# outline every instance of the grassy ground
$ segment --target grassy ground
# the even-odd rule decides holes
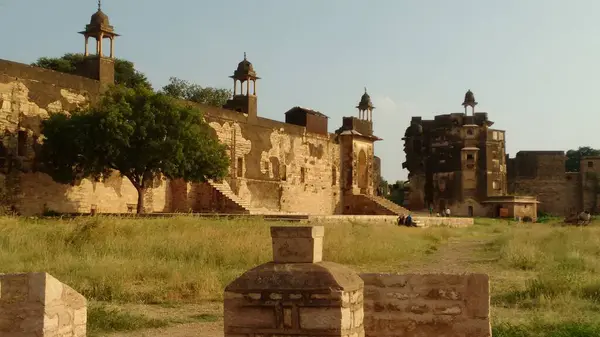
[[[114,332],[181,325],[209,323],[221,319],[219,304],[224,286],[244,271],[271,259],[269,223],[252,220],[203,220],[191,218],[147,219],[123,219],[100,217],[71,220],[48,220],[0,218],[0,273],[36,271],[46,271],[90,298],[89,327],[92,337]],[[600,336],[600,225],[594,223],[587,227],[563,227],[551,222],[542,224],[518,224],[511,222],[480,219],[474,227],[462,229],[436,228],[421,229],[354,223],[326,225],[324,257],[328,260],[352,266],[358,271],[385,272],[441,271],[452,272],[474,271],[487,273],[491,276],[493,336]],[[212,310],[207,312],[198,307],[215,300]],[[183,310],[195,306],[195,311]]]

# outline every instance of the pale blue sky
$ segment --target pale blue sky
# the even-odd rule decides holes
[[[594,0],[429,0],[360,0],[213,0],[103,0],[103,8],[122,37],[116,40],[116,56],[132,60],[149,78],[157,89],[162,87],[172,75],[206,86],[233,87],[229,77],[245,52],[262,79],[257,85],[260,116],[283,121],[285,111],[295,105],[313,108],[328,115],[330,132],[340,125],[342,116],[357,115],[355,107],[366,85],[377,107],[374,113],[375,133],[385,140],[376,143],[376,154],[382,158],[384,177],[389,180],[404,179],[407,173],[401,167],[404,156],[401,138],[412,116],[432,117],[436,114],[462,111],[461,103],[467,89],[473,90],[479,103],[479,111],[487,111],[497,127],[506,130],[507,151],[512,157],[518,150],[565,150],[583,145],[600,147],[600,136],[595,136],[600,124],[597,94],[600,89],[600,1]],[[1,58],[28,63],[40,56],[60,56],[66,52],[83,52],[83,38],[79,33],[97,8],[95,0],[0,0]]]

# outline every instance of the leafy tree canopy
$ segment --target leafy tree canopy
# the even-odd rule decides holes
[[[218,107],[222,107],[227,101],[232,94],[231,90],[207,87],[203,87],[175,77],[171,77],[168,84],[162,88],[162,92],[177,99],[181,99],[199,103]]]
[[[595,149],[588,146],[579,147],[579,148],[575,150],[571,150],[567,151],[566,155],[567,159],[565,163],[567,173],[568,172],[580,172],[580,161],[582,157],[589,156],[600,156],[600,149]]]
[[[143,86],[150,89],[153,88],[145,75],[135,69],[132,62],[123,59],[115,58],[115,83],[128,87],[133,88],[137,86]],[[66,73],[73,74],[77,74],[83,63],[85,56],[80,53],[68,53],[59,58],[41,57],[34,63],[31,65]]]
[[[202,114],[195,108],[175,102],[174,99],[162,93],[156,93],[142,85],[132,88],[121,86],[113,86],[103,96],[98,104],[84,111],[75,112],[70,116],[56,113],[42,123],[44,138],[39,155],[41,170],[52,176],[57,182],[73,184],[83,178],[103,179],[115,171],[128,178],[138,192],[138,214],[144,211],[144,191],[153,186],[153,182],[162,175],[172,179],[185,179],[186,181],[203,182],[209,179],[220,179],[225,176],[228,166],[228,157],[224,147],[214,136],[210,127],[203,121]]]

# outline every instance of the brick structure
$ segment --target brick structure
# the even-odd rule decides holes
[[[84,297],[71,288],[63,284],[47,273],[31,273],[27,274],[0,274],[0,336],[39,337],[86,337],[87,310],[87,302]]]
[[[380,139],[373,135],[373,104],[365,90],[357,107],[359,117],[344,117],[343,126],[334,133],[328,133],[328,116],[315,110],[299,107],[292,108],[286,114],[286,123],[260,117],[256,84],[260,78],[253,64],[244,56],[231,77],[234,81],[233,96],[222,109],[189,102],[181,102],[198,107],[220,141],[227,146],[231,164],[226,180],[201,185],[158,178],[144,197],[147,212],[190,212],[259,213],[351,214],[362,212],[369,214],[395,214],[407,211],[400,207],[391,207],[376,195],[380,164],[374,154],[374,142]],[[65,74],[0,59],[0,127],[4,132],[0,142],[0,186],[9,197],[4,201],[24,215],[40,214],[46,211],[65,213],[125,213],[136,207],[137,193],[129,181],[116,175],[104,182],[93,182],[87,179],[75,186],[57,184],[47,175],[37,172],[36,154],[41,140],[40,122],[51,114],[68,112],[96,103],[106,85],[114,83],[114,43],[118,36],[107,15],[99,8],[81,33],[85,39],[85,63],[77,71],[80,76]],[[103,51],[101,41],[110,39],[110,51]],[[96,41],[95,53],[89,50],[88,43],[91,38]]]
[[[488,276],[483,274],[466,274],[462,275],[440,274],[410,274],[404,275],[382,274],[360,274],[365,283],[364,306],[364,314],[365,335],[369,337],[406,336],[442,336],[471,337],[491,337],[490,312],[489,281]]]
[[[273,244],[273,261],[259,266],[245,273],[225,288],[224,313],[225,336],[247,337],[256,336],[364,336],[363,319],[363,282],[359,276],[348,268],[334,263],[322,261],[322,255],[324,227],[271,227],[271,233]]]
[[[515,199],[507,198],[507,171],[505,149],[505,131],[490,128],[494,123],[488,119],[487,112],[475,112],[476,101],[473,93],[469,90],[465,95],[463,104],[465,113],[454,113],[435,116],[434,120],[424,120],[420,117],[413,117],[404,137],[405,143],[406,161],[402,164],[409,172],[410,191],[407,204],[413,210],[423,209],[431,205],[435,211],[442,212],[446,207],[451,210],[451,214],[459,216],[486,216],[517,217],[513,210],[527,210],[521,213],[535,221],[537,214],[537,201],[533,198],[523,198]],[[467,112],[467,107],[471,107],[471,113]]]

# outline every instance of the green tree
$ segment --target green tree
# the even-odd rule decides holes
[[[75,112],[70,116],[55,114],[41,124],[44,138],[39,155],[42,171],[47,173],[60,183],[69,183],[74,184],[81,179],[89,177],[98,180],[107,178],[114,171],[129,179],[138,192],[137,212],[141,214],[144,210],[144,192],[153,185],[154,180],[163,175],[170,179],[181,179],[194,182],[203,182],[209,179],[220,179],[225,176],[228,166],[228,157],[224,147],[216,138],[212,130],[203,120],[201,112],[188,105],[180,104],[172,98],[144,87],[129,88],[122,86],[113,86],[103,96],[98,104],[84,111]]]
[[[232,94],[231,90],[207,87],[203,87],[175,77],[171,77],[168,84],[163,87],[162,92],[170,96],[175,98],[199,103],[218,107],[222,107],[227,101]]]
[[[80,70],[85,57],[82,53],[68,53],[58,58],[43,57],[41,58],[31,65],[65,73],[73,74],[77,74]],[[132,62],[123,59],[115,58],[115,82],[118,84],[133,88],[137,86],[143,86],[151,89],[152,87],[146,76],[142,73],[136,70]]]
[[[568,150],[566,154],[567,159],[565,163],[565,167],[567,172],[580,172],[580,161],[582,157],[589,156],[600,156],[600,150],[592,148],[588,146],[583,146],[585,147],[580,147],[576,150]]]
[[[394,183],[394,184],[390,185],[390,193],[387,197],[389,200],[394,202],[397,204],[402,205],[404,201],[404,194],[406,186],[406,182],[398,180]]]

